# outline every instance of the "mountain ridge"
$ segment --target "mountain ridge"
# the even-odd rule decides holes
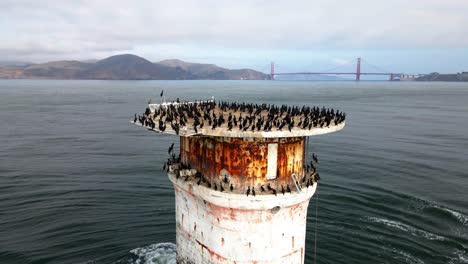
[[[169,59],[154,63],[142,57],[131,54],[119,54],[102,59],[95,62],[90,61],[64,60],[37,64],[13,65],[0,65],[0,79],[83,79],[106,80],[261,80],[268,79],[269,75],[250,69],[229,69],[220,67],[214,64],[208,64],[187,62],[177,59]]]

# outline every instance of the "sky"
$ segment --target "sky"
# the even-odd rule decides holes
[[[321,71],[339,67],[343,70],[353,69],[355,58],[362,57],[367,64],[363,64],[363,71],[375,71],[375,66],[382,70],[411,73],[446,72],[468,71],[468,0],[267,0],[166,0],[133,0],[0,0],[0,61],[12,61],[43,62],[57,60],[77,60],[100,59],[116,54],[129,53],[141,56],[151,61],[175,58],[193,62],[212,63],[229,68],[251,68],[269,73],[271,60],[275,62],[276,72],[305,71]]]

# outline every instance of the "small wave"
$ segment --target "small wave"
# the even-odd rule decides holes
[[[413,202],[412,207],[411,209],[415,209],[419,211],[423,211],[429,209],[434,208],[438,210],[441,210],[447,213],[457,220],[460,223],[465,226],[468,226],[468,216],[454,210],[444,207],[432,202],[423,200],[417,198],[413,198]]]
[[[152,244],[147,246],[134,249],[129,252],[133,254],[138,258],[133,260],[133,264],[176,264],[176,245],[172,243],[160,243],[156,244]]]
[[[409,197],[410,201],[409,209],[418,211],[422,211],[427,208],[430,207],[435,207],[435,204],[428,201],[424,200],[414,197]]]
[[[451,264],[468,263],[468,256],[467,256],[465,251],[456,249],[454,253],[455,255],[455,257],[450,259],[451,260],[447,263]]]
[[[415,236],[422,237],[423,237],[430,240],[446,240],[446,238],[441,236],[437,235],[431,233],[405,224],[397,221],[394,221],[376,217],[368,217],[368,219],[372,222],[385,224],[387,226],[398,229],[402,231],[408,232]]]
[[[454,217],[462,224],[465,226],[468,226],[468,216],[465,215],[459,212],[446,208],[438,206],[433,206],[439,209],[443,210],[449,213]]]
[[[414,264],[424,264],[424,261],[404,251],[393,248],[385,248],[386,250],[391,252],[395,259],[399,260],[403,260],[405,263]]]

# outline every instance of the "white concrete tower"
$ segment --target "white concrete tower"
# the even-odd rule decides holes
[[[307,209],[310,200],[317,188],[318,175],[313,162],[306,162],[306,140],[308,136],[338,131],[344,127],[345,113],[311,107],[293,107],[265,105],[205,102],[150,104],[146,112],[135,122],[157,132],[180,135],[180,154],[170,156],[167,166],[169,178],[174,185],[176,204],[177,263],[294,263],[304,263]]]

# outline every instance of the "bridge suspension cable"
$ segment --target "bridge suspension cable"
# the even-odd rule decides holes
[[[319,72],[325,72],[323,73],[330,72],[332,75],[335,70],[336,72],[336,70],[348,65],[355,64],[356,60],[356,59],[348,61],[347,61],[339,65],[329,69],[321,71]]]
[[[378,72],[388,72],[390,73],[394,71],[390,71],[387,69],[385,69],[375,65],[367,61],[368,60],[361,59],[361,63],[362,62],[367,66],[369,66]]]

